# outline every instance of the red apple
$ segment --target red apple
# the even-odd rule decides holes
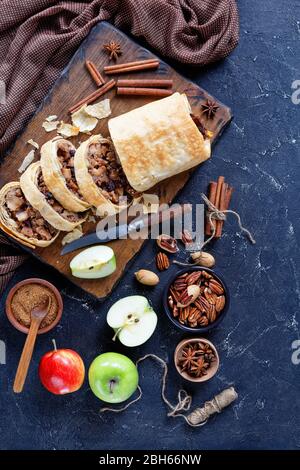
[[[52,393],[57,395],[61,395],[77,391],[83,384],[85,373],[84,363],[78,353],[70,349],[57,349],[54,341],[54,350],[46,353],[41,359],[39,366],[39,376],[42,383],[47,390]]]

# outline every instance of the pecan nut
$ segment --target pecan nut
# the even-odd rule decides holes
[[[177,242],[176,239],[170,236],[165,234],[162,234],[157,237],[157,243],[158,245],[161,249],[170,253],[176,253],[178,250]]]
[[[193,323],[197,322],[200,316],[200,313],[198,309],[196,308],[190,308],[190,310],[188,318],[189,323]]]
[[[185,307],[180,309],[179,319],[180,323],[185,324],[189,316],[190,311],[190,307]]]
[[[165,253],[159,252],[156,257],[156,261],[157,267],[160,271],[166,270],[169,268],[170,264],[168,256]]]
[[[207,287],[204,291],[204,295],[206,299],[209,303],[214,305],[216,303],[217,295],[214,293],[208,288]]]
[[[188,285],[195,284],[198,282],[201,276],[201,272],[200,272],[194,271],[196,272],[193,272],[186,277],[185,280]]]
[[[172,295],[168,296],[168,303],[171,309],[173,309],[174,305],[174,301]]]
[[[179,280],[181,280],[185,279],[188,275],[188,273],[185,273],[177,277],[177,280],[181,279]]]
[[[213,276],[209,273],[208,272],[203,270],[202,272],[201,270],[202,277],[207,280],[209,280],[213,278]]]
[[[209,287],[212,292],[218,295],[220,295],[224,293],[224,289],[220,282],[215,279],[210,279],[209,283]]]
[[[169,291],[171,295],[176,302],[177,303],[179,299],[179,293],[172,287],[170,287]]]
[[[173,315],[175,318],[178,317],[179,313],[179,311],[178,307],[174,305],[173,308],[172,312],[173,310]]]
[[[186,289],[187,287],[187,282],[186,284],[185,280],[177,279],[176,281],[175,279],[173,286],[174,284],[174,288],[178,291],[181,291]]]
[[[185,246],[191,245],[193,241],[193,238],[191,233],[186,229],[184,229],[183,232],[181,232],[180,236],[181,240]]]
[[[218,313],[224,309],[225,303],[225,296],[223,295],[219,296],[218,295],[215,306],[216,308],[217,313]]]
[[[199,326],[203,326],[204,327],[208,325],[209,323],[208,318],[204,315],[202,316],[198,319],[197,325],[198,324]]]
[[[197,300],[194,302],[197,307],[201,312],[206,314],[210,311],[211,305],[207,300],[205,297],[199,296]]]
[[[189,305],[197,299],[200,293],[200,289],[198,285],[192,284],[194,285],[189,285],[181,294],[178,301],[177,305],[181,307],[184,307]]]
[[[216,320],[217,314],[215,306],[216,305],[212,305],[210,311],[207,315],[207,317],[210,323],[212,323]]]
[[[186,290],[183,291],[179,298],[178,303],[177,301],[177,306],[182,307],[187,307],[192,301],[192,295],[189,295],[186,288]]]

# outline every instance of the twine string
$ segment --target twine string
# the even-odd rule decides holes
[[[180,417],[184,419],[190,426],[195,427],[203,426],[206,422],[206,421],[196,424],[191,422],[188,417],[181,413],[183,411],[189,411],[192,404],[192,398],[184,389],[180,389],[177,396],[177,403],[174,405],[170,402],[166,395],[166,386],[168,370],[168,366],[166,362],[158,356],[154,354],[147,354],[136,361],[137,366],[143,361],[149,358],[153,359],[161,365],[163,369],[162,384],[161,393],[162,399],[169,409],[167,416],[175,418]],[[100,409],[100,414],[108,411],[118,413],[122,412],[141,399],[143,394],[141,389],[138,385],[139,396],[134,399],[124,406],[120,408],[112,408],[108,407]]]
[[[212,232],[208,239],[202,244],[200,248],[198,247],[199,251],[203,250],[203,248],[211,242],[215,236],[216,231],[216,227],[212,220],[218,220],[225,221],[227,218],[227,214],[233,214],[237,219],[238,224],[241,232],[244,233],[252,244],[256,244],[256,241],[250,231],[242,225],[241,218],[239,214],[235,211],[229,209],[221,211],[212,203],[204,193],[201,193],[201,196],[204,202],[207,206],[210,212],[208,218],[212,231]],[[187,263],[176,260],[174,260],[173,263],[182,266],[188,266],[197,265],[199,261],[195,261],[192,263]]]
[[[207,206],[210,212],[209,217],[209,222],[212,229],[212,233],[210,237],[203,243],[202,248],[210,242],[214,237],[216,232],[216,228],[213,223],[213,219],[218,220],[224,221],[227,219],[226,214],[230,214],[234,215],[237,219],[238,224],[241,232],[245,234],[248,238],[251,243],[255,245],[256,241],[250,231],[242,225],[241,218],[239,214],[235,211],[229,209],[221,211],[212,203],[204,193],[201,193],[201,196],[204,202]]]
[[[124,411],[128,408],[133,404],[140,400],[143,394],[140,386],[137,387],[139,393],[137,397],[124,406],[120,408],[117,408],[105,407],[101,409],[100,408],[100,413],[103,413],[108,411],[111,412],[118,413]]]

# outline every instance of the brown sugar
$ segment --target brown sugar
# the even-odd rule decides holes
[[[57,316],[59,308],[56,296],[52,290],[47,287],[37,283],[22,285],[14,294],[11,301],[11,309],[14,316],[19,323],[24,326],[29,328],[31,323],[31,313],[32,309],[40,304],[45,296],[47,294],[50,298],[50,302],[48,314],[40,324],[40,329],[48,326],[54,321]]]

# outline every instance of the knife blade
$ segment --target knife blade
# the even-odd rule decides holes
[[[61,255],[64,255],[81,248],[96,244],[101,244],[118,239],[127,238],[130,233],[138,231],[140,232],[144,229],[148,229],[170,219],[174,219],[187,213],[191,212],[192,208],[190,204],[184,204],[182,205],[177,205],[172,208],[172,206],[168,209],[161,211],[156,214],[149,214],[145,216],[139,216],[134,219],[128,224],[124,223],[107,229],[108,230],[100,230],[88,234],[66,245],[61,251]]]

